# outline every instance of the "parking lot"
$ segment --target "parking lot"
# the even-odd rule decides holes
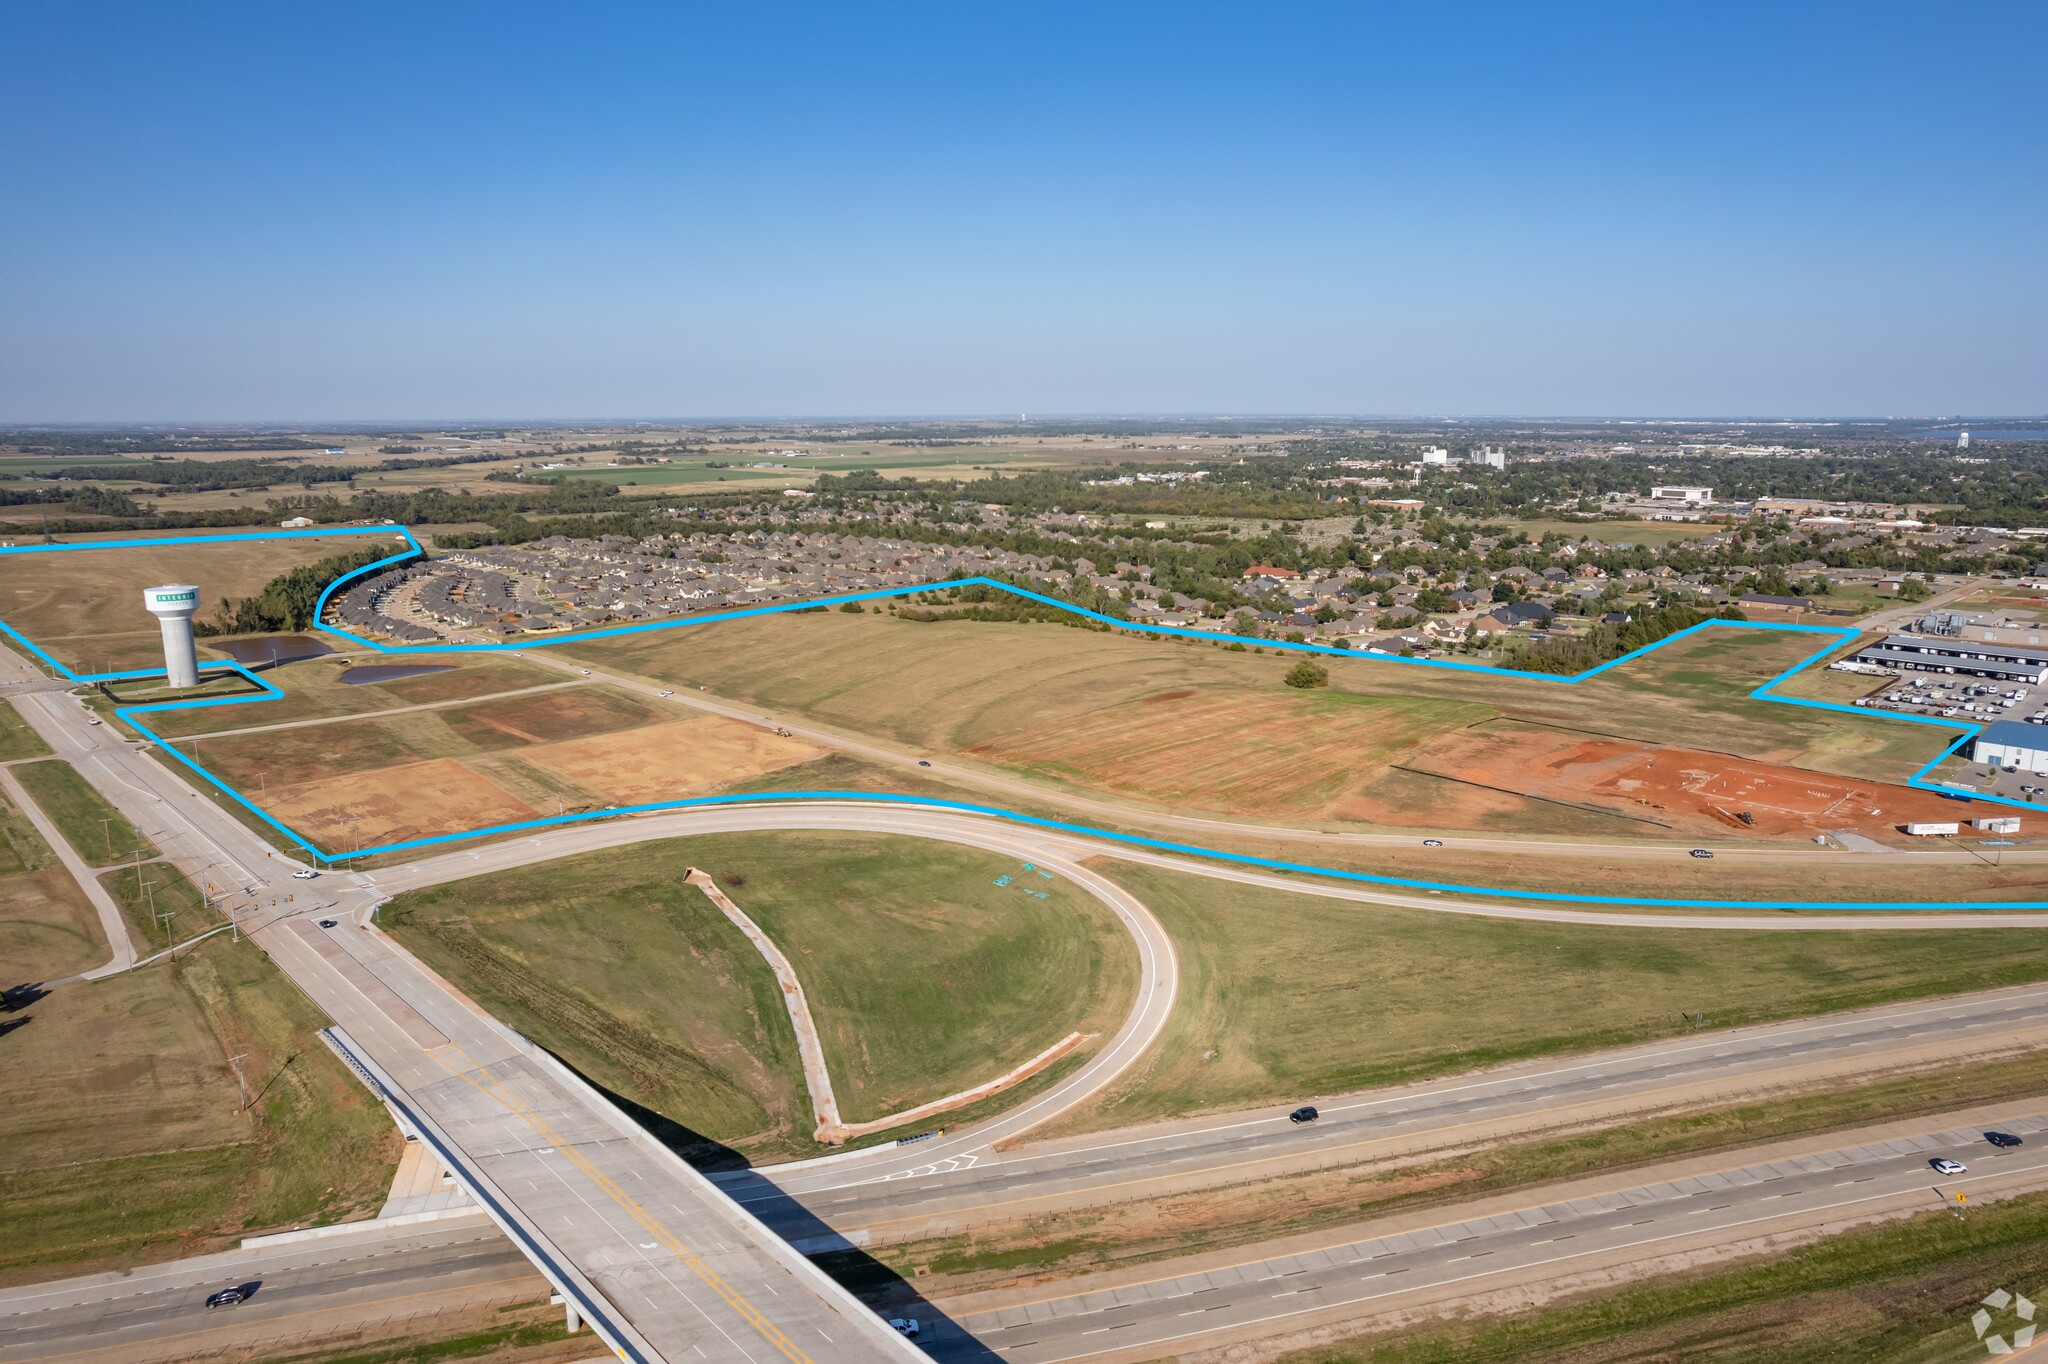
[[[2012,685],[1961,675],[1922,673],[1904,675],[1856,703],[1867,708],[1987,724],[1995,720],[2022,721],[2048,725],[2048,684],[2037,686]]]
[[[1948,719],[1981,726],[1998,720],[2042,725],[2044,746],[2048,746],[2048,685],[2018,686],[1962,675],[1908,672],[1857,703],[1869,709]],[[1969,790],[2048,807],[2048,776],[1988,769],[1979,763],[1946,764],[1942,772],[1930,775],[1937,781],[1966,782]],[[1995,808],[1979,807],[1983,816],[1996,816]],[[1974,816],[1965,810],[1957,816],[1965,822]]]

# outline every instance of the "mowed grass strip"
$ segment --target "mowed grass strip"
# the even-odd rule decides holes
[[[1182,972],[1180,1000],[1157,1049],[1101,1099],[1065,1121],[1069,1128],[1093,1129],[1218,1109],[1285,1102],[1517,1060],[1654,1039],[1683,1032],[1700,1012],[1717,1028],[2048,979],[2048,938],[2024,929],[1787,933],[1613,927],[1500,920],[1328,900],[1111,862],[1103,870],[1151,907],[1174,938]]]
[[[250,1233],[369,1215],[385,1197],[399,1142],[384,1111],[313,1035],[325,1021],[251,943],[215,938],[170,961],[96,982],[58,987],[12,1017],[26,1020],[0,1040],[8,1052],[0,1093],[0,1225],[32,1231],[0,1238],[0,1283],[23,1282],[226,1248]],[[245,1115],[229,1057],[241,1055],[253,1105]]]
[[[12,705],[0,704],[0,762],[50,755],[51,750],[24,718]]]
[[[20,764],[11,770],[43,812],[54,822],[68,843],[88,865],[107,865],[131,856],[139,849],[145,859],[159,856],[157,847],[96,791],[68,762],[58,759]]]
[[[208,907],[198,888],[175,867],[164,861],[121,867],[102,873],[99,879],[121,908],[135,942],[157,948],[166,948],[219,924],[221,918]]]
[[[716,1159],[718,1143],[760,1156],[814,1153],[813,1120],[780,990],[755,949],[684,876],[691,865],[705,868],[781,947],[805,983],[844,1115],[858,1121],[993,1079],[1074,1031],[1108,1031],[1123,1015],[1135,983],[1135,954],[1111,916],[1075,888],[1031,874],[1004,858],[925,840],[858,834],[790,833],[704,836],[576,857],[403,896],[385,909],[385,922],[400,939],[502,1017],[604,1085],[703,1137],[692,1156]]]
[[[2032,1296],[2048,1278],[2048,1193],[1972,1205],[1966,1221],[1941,1210],[1836,1235],[1801,1248],[1734,1266],[1661,1276],[1624,1289],[1503,1318],[1495,1312],[1458,1324],[1432,1324],[1284,1354],[1276,1364],[1496,1364],[1539,1360],[1552,1364],[1713,1361],[1717,1364],[1927,1364],[1987,1357],[1970,1320],[1985,1297],[2000,1287]],[[2001,1318],[2008,1330],[2023,1323],[2010,1309]]]

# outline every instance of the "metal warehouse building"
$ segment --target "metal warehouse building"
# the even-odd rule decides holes
[[[2036,685],[2048,680],[2048,649],[1956,639],[1906,635],[1894,635],[1859,651],[1853,658],[1858,662],[1899,670],[1934,672],[1980,677],[2001,682]]]
[[[1972,757],[1974,761],[1997,767],[2009,766],[2039,774],[2048,774],[2048,727],[2011,721],[1994,721],[1973,739]]]

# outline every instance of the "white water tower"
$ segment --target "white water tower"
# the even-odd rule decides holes
[[[198,672],[191,621],[200,604],[199,588],[188,584],[173,584],[144,589],[145,607],[159,619],[163,641],[167,679],[172,687],[192,687],[198,685]]]

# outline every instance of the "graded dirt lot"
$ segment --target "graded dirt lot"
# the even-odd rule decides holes
[[[1411,828],[1690,838],[1689,830],[1646,820],[1625,800],[1540,799],[1512,781],[1480,783],[1441,775],[1419,759],[1435,744],[1496,716],[1578,733],[1600,758],[1663,743],[1867,782],[1899,782],[1940,750],[1947,732],[1869,716],[1819,712],[1751,698],[1748,692],[1833,641],[1824,635],[1725,628],[1702,632],[1579,685],[1544,677],[1464,674],[1377,657],[1329,659],[1330,689],[1304,695],[1281,686],[1291,657],[1232,651],[1206,641],[1163,641],[1042,624],[910,620],[836,612],[727,622],[559,647],[612,668],[928,751],[952,753],[1071,790],[1105,793],[1161,807]]]
[[[566,689],[492,698],[430,710],[343,719],[333,723],[193,739],[184,749],[325,850],[333,852],[489,827],[543,815],[708,794],[823,756],[823,748],[748,724],[711,715],[678,719],[625,692],[579,684]],[[438,682],[450,673],[410,681]]]
[[[823,756],[826,750],[807,741],[784,737],[748,724],[716,716],[704,716],[623,732],[545,745],[524,754],[526,760],[581,787],[597,792],[622,805],[705,795],[741,782]]]
[[[1468,727],[1429,743],[1407,760],[1408,769],[1494,791],[1507,791],[1681,832],[1800,838],[1846,829],[1882,840],[1908,843],[1898,826],[1913,821],[1957,821],[1961,807],[1935,794],[1887,783],[1863,782],[1708,751],[1588,737],[1572,731],[1503,720]]]
[[[503,789],[489,778],[452,759],[435,759],[295,784],[269,787],[260,802],[270,813],[331,853],[498,825],[535,817],[540,811]]]
[[[333,555],[375,545],[399,548],[396,539],[358,534],[269,540],[0,555],[0,618],[75,671],[99,672],[162,666],[161,634],[155,619],[142,606],[142,589],[162,583],[194,583],[201,589],[200,621],[208,620],[223,598],[251,596],[273,577]]]

